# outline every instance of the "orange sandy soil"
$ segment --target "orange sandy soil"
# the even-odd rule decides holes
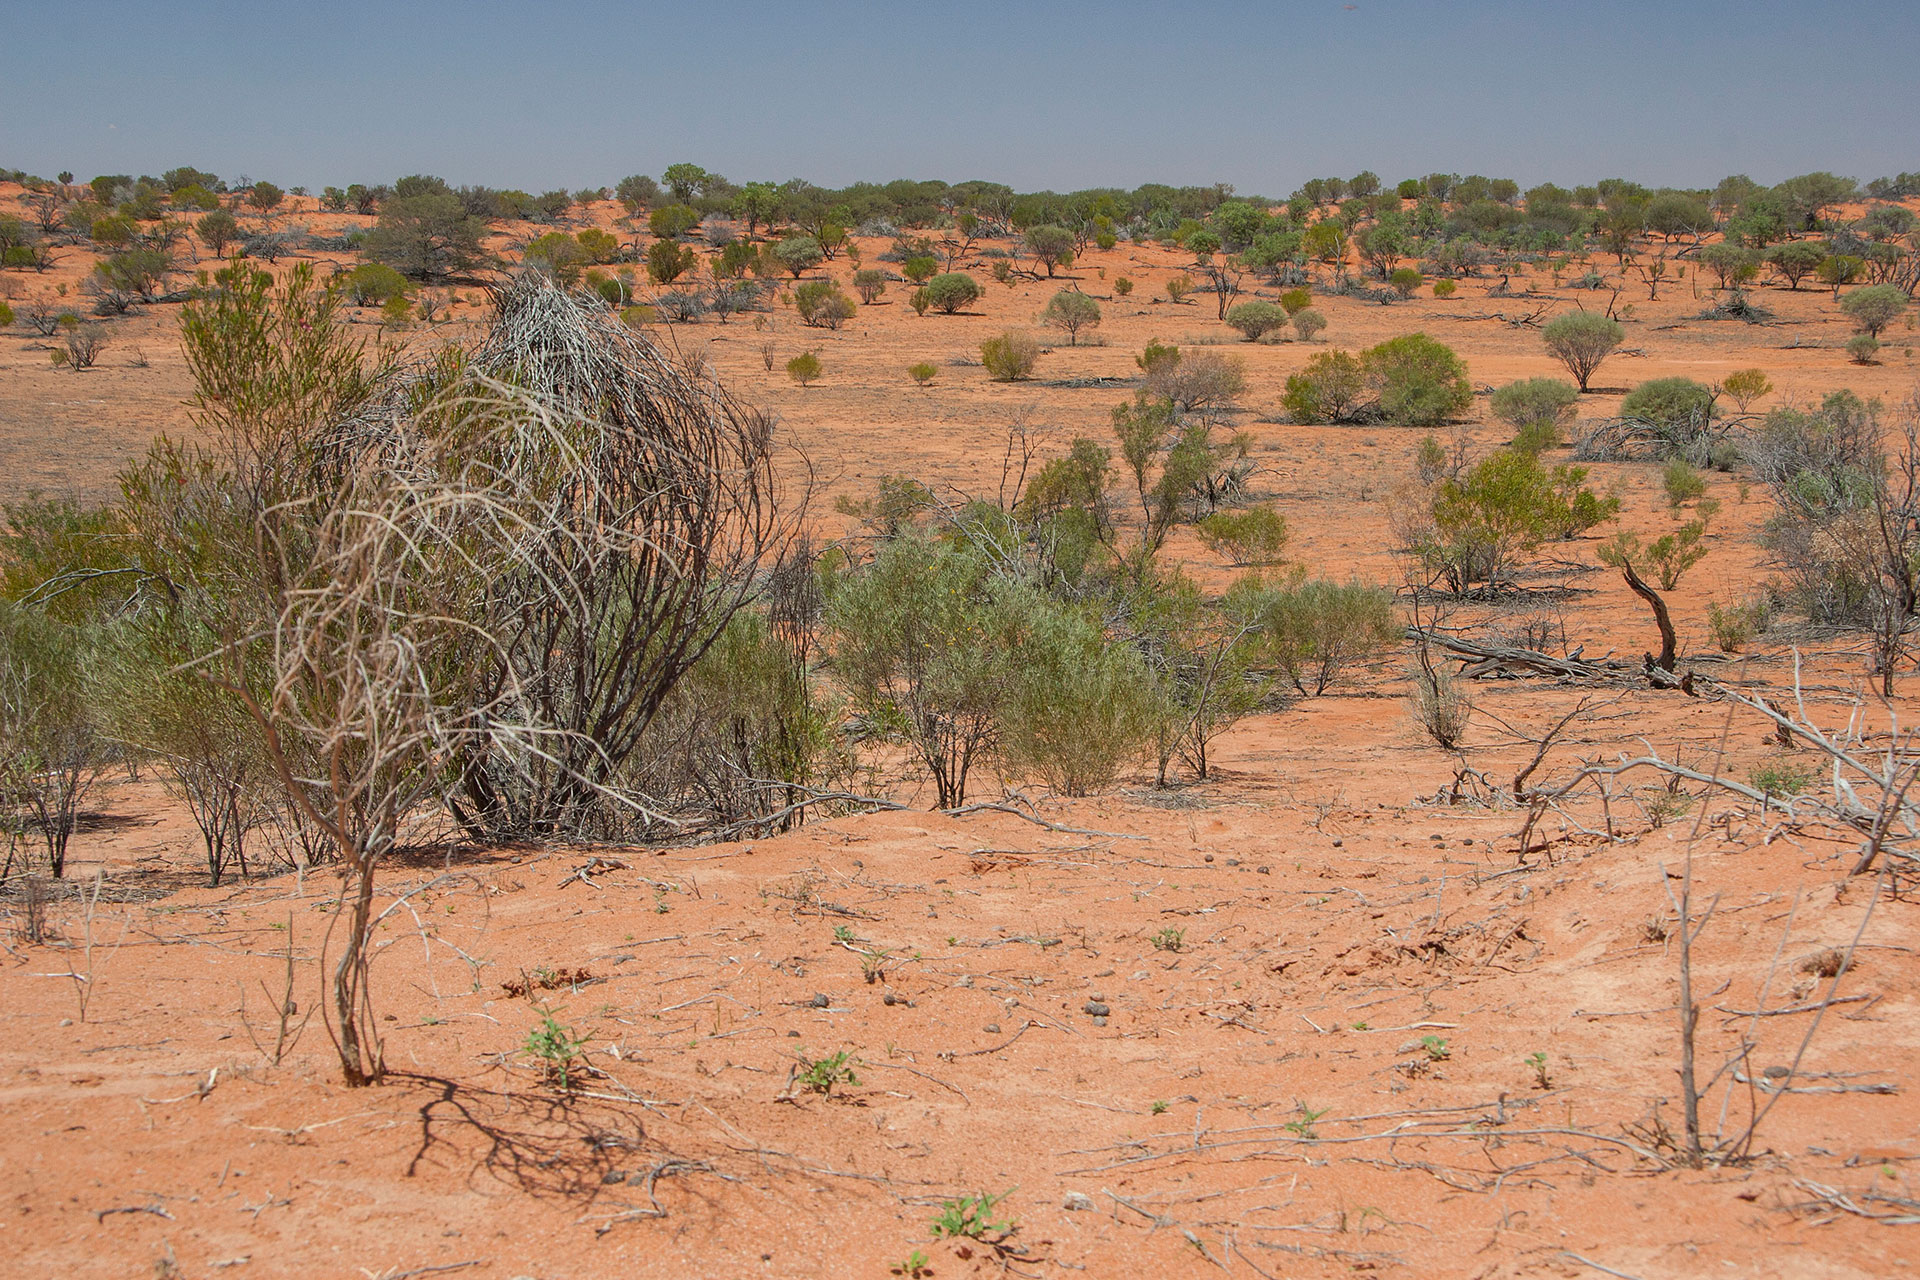
[[[1375,665],[1343,692],[1240,723],[1218,745],[1216,776],[1157,793],[1142,774],[1099,798],[1039,801],[1055,831],[995,810],[956,819],[915,811],[832,818],[752,845],[614,852],[595,870],[586,851],[458,851],[389,867],[375,988],[393,1079],[371,1090],[342,1089],[318,1019],[276,1066],[270,1052],[290,951],[300,1018],[315,998],[337,881],[288,873],[207,890],[186,814],[151,778],[103,784],[74,847],[73,885],[103,884],[91,917],[72,888],[48,906],[51,942],[28,945],[14,899],[0,969],[0,1252],[21,1276],[148,1274],[173,1259],[181,1276],[880,1276],[920,1248],[932,1275],[1889,1276],[1920,1266],[1920,1236],[1837,1208],[1832,1192],[1877,1215],[1920,1195],[1920,1105],[1912,1094],[1920,917],[1909,898],[1845,876],[1854,846],[1712,802],[1657,828],[1633,799],[1578,807],[1535,830],[1548,848],[1517,856],[1522,812],[1443,799],[1463,761],[1428,744],[1406,715],[1399,657]],[[1072,271],[1107,310],[1094,346],[1053,348],[1026,385],[948,363],[1007,325],[1031,326],[1056,283],[992,285],[976,316],[916,318],[898,286],[837,334],[802,328],[789,312],[679,328],[733,388],[775,409],[820,476],[819,523],[840,530],[827,500],[892,471],[991,495],[1012,415],[1101,438],[1126,387],[1066,388],[1062,379],[1128,376],[1145,341],[1226,342],[1209,298],[1164,302],[1171,252],[1123,246]],[[1384,307],[1325,297],[1322,342],[1230,346],[1247,361],[1258,495],[1287,514],[1300,564],[1395,582],[1384,498],[1409,468],[1410,432],[1279,424],[1279,388],[1313,351],[1424,329],[1460,350],[1478,387],[1557,370],[1532,329],[1465,317],[1532,308],[1467,281],[1459,298]],[[62,373],[18,326],[0,335],[0,497],[37,489],[98,498],[156,431],[191,433],[172,306],[117,321],[100,369]],[[1913,391],[1912,330],[1897,327],[1878,367],[1848,365],[1830,294],[1755,291],[1788,325],[1765,327],[1686,320],[1709,303],[1685,279],[1636,301],[1627,345],[1596,381],[1621,389],[1650,377],[1765,367],[1781,403],[1843,386],[1894,400]],[[1718,901],[1694,952],[1703,1079],[1747,1036],[1744,1078],[1796,1060],[1813,1015],[1793,1011],[1826,993],[1802,964],[1865,929],[1851,970],[1743,1162],[1696,1172],[1675,1167],[1678,951],[1659,926],[1691,847],[1697,904]],[[1752,539],[1767,504],[1717,473],[1711,552],[1672,595],[1686,658],[1705,675],[1788,687],[1800,645],[1815,719],[1842,726],[1866,666],[1853,639],[1777,630],[1729,664],[1706,644],[1706,603],[1743,598],[1768,572]],[[1757,720],[1681,694],[1616,689],[1541,768],[1654,746],[1740,776],[1775,753]],[[1644,608],[1592,559],[1593,540],[1547,548],[1528,585],[1563,588],[1569,644],[1636,655],[1651,643]],[[1465,764],[1509,780],[1532,750],[1499,722],[1541,732],[1580,692],[1541,680],[1478,681]],[[1018,1223],[999,1248],[929,1238],[943,1199],[1012,1189],[998,1213]],[[590,1038],[587,1074],[563,1091],[519,1052],[544,1008]],[[1594,479],[1624,496],[1624,525],[1651,534],[1673,525],[1651,465],[1596,465]],[[1773,1094],[1722,1074],[1702,1109],[1709,1136],[1738,1134]],[[825,1097],[796,1090],[793,1064],[844,1050],[858,1079]],[[91,261],[76,251],[44,277],[3,274],[21,296],[78,279]],[[820,351],[826,377],[802,391],[780,366],[803,348]],[[1186,539],[1170,551],[1215,586],[1232,572]],[[454,321],[413,341],[464,338],[483,316],[472,289]],[[545,969],[577,979],[527,999],[502,986]],[[942,366],[924,393],[903,372],[922,358]],[[866,982],[859,951],[885,951],[884,977]],[[358,222],[308,211],[287,216],[317,229]],[[1482,449],[1501,441],[1497,423],[1467,424]],[[1132,302],[1108,298],[1120,274],[1139,282]],[[1586,416],[1609,412],[1619,390],[1588,397]]]

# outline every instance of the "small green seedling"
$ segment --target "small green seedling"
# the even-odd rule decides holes
[[[1352,1024],[1352,1029],[1356,1031],[1366,1031],[1370,1030],[1370,1025],[1366,1020],[1357,1021]]]
[[[1522,1060],[1534,1072],[1536,1087],[1542,1090],[1547,1090],[1552,1086],[1547,1064],[1547,1055],[1542,1051],[1537,1051]]]
[[[582,1051],[592,1037],[578,1035],[558,1022],[554,1011],[544,1011],[541,1022],[530,1030],[522,1051],[540,1061],[546,1079],[563,1089],[572,1089],[574,1070],[585,1069],[586,1065]]]
[[[807,1092],[830,1096],[835,1085],[858,1085],[859,1081],[852,1068],[851,1055],[845,1051],[840,1051],[817,1060],[807,1058],[803,1053],[799,1057],[800,1070],[796,1082]]]
[[[905,1259],[893,1265],[890,1269],[892,1274],[905,1277],[909,1280],[919,1280],[923,1277],[930,1276],[932,1272],[927,1256],[917,1248]]]
[[[1443,1038],[1432,1035],[1422,1036],[1420,1043],[1421,1047],[1432,1061],[1442,1061],[1450,1058],[1451,1054],[1447,1041]]]
[[[1297,1100],[1297,1106],[1300,1113],[1300,1118],[1283,1124],[1282,1127],[1301,1139],[1310,1141],[1317,1139],[1318,1135],[1314,1126],[1318,1119],[1328,1113],[1326,1108],[1315,1110],[1310,1108],[1302,1101]]]
[[[1013,1192],[1012,1188],[997,1195],[986,1193],[944,1201],[938,1216],[930,1223],[934,1238],[963,1238],[980,1239],[991,1233],[1010,1233],[1015,1225],[1013,1220],[995,1221],[992,1214],[997,1205]]]
[[[855,936],[850,926],[843,924],[834,926],[833,935],[837,942],[852,942]]]
[[[1168,1109],[1169,1104],[1163,1100],[1155,1100],[1151,1105],[1151,1113],[1154,1115],[1160,1115],[1165,1113]]]
[[[874,984],[884,978],[887,963],[891,958],[892,952],[882,949],[861,952],[861,966],[865,983]]]
[[[1155,950],[1177,953],[1183,949],[1184,941],[1184,931],[1177,928],[1169,927],[1161,930],[1152,937],[1152,944]]]

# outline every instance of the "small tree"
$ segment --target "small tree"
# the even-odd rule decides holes
[[[1907,296],[1898,286],[1891,284],[1878,284],[1855,290],[1840,301],[1840,309],[1855,325],[1859,331],[1877,340],[1882,331],[1902,314],[1907,303]]]
[[[872,305],[887,291],[887,276],[885,271],[874,268],[864,268],[856,271],[853,278],[853,284],[860,297],[863,304]]]
[[[1734,371],[1727,375],[1720,384],[1720,389],[1736,402],[1741,413],[1747,413],[1752,402],[1772,391],[1773,386],[1763,370],[1755,368]]]
[[[1544,422],[1559,427],[1571,420],[1577,409],[1578,393],[1572,385],[1558,379],[1534,378],[1513,382],[1495,392],[1489,405],[1495,417],[1516,429],[1520,429]]]
[[[1211,552],[1225,556],[1232,565],[1269,565],[1279,562],[1290,536],[1286,521],[1279,513],[1268,507],[1255,507],[1242,511],[1220,511],[1207,515],[1198,522],[1196,530],[1202,542]]]
[[[773,244],[771,251],[778,262],[796,280],[805,272],[819,265],[826,256],[818,240],[809,235],[793,235]]]
[[[803,387],[807,387],[822,375],[822,364],[817,354],[811,351],[807,351],[790,359],[785,365],[789,377]]]
[[[1076,345],[1079,332],[1098,327],[1102,319],[1100,307],[1094,299],[1076,290],[1062,290],[1052,296],[1042,314],[1043,323],[1068,333],[1071,345]]]
[[[228,247],[240,236],[237,221],[231,213],[223,209],[217,209],[200,218],[195,225],[196,234],[214,255],[224,257]]]
[[[907,371],[916,384],[924,389],[934,381],[938,372],[937,366],[930,362],[921,361],[909,366]]]
[[[1259,623],[1257,644],[1301,696],[1320,696],[1333,686],[1348,668],[1386,650],[1400,638],[1391,590],[1351,581],[1344,584],[1326,579],[1309,579],[1301,575],[1277,586],[1237,591],[1238,599],[1229,598],[1229,606],[1250,616]]]
[[[1619,323],[1601,315],[1580,311],[1559,316],[1543,328],[1542,337],[1550,353],[1559,359],[1573,377],[1582,393],[1588,392],[1591,378],[1605,358],[1624,340],[1625,330]]]
[[[647,253],[647,271],[650,279],[657,285],[671,284],[696,264],[697,258],[694,250],[669,239],[659,239],[649,246]]]
[[[268,213],[280,204],[284,196],[283,190],[272,182],[261,181],[256,183],[248,190],[247,201],[252,207],[263,213]]]
[[[1699,263],[1716,276],[1722,289],[1732,288],[1750,282],[1757,276],[1760,258],[1756,252],[1742,245],[1728,241],[1704,247],[1697,255]]]
[[[1366,380],[1360,359],[1344,351],[1322,351],[1311,357],[1303,370],[1287,379],[1282,402],[1291,418],[1298,423],[1335,423],[1352,421],[1357,417],[1366,387]]]
[[[983,365],[995,381],[1020,381],[1029,379],[1040,354],[1040,344],[1030,335],[1019,331],[1010,330],[982,342],[980,348]]]
[[[648,220],[648,229],[656,237],[668,239],[678,239],[687,235],[698,227],[701,221],[699,212],[683,202],[659,207],[650,214]]]
[[[1385,420],[1397,425],[1432,426],[1464,411],[1473,401],[1465,363],[1450,348],[1420,332],[1388,340],[1362,353],[1361,362],[1368,384],[1376,391]]]
[[[1256,301],[1237,305],[1227,312],[1226,323],[1243,334],[1247,341],[1254,342],[1266,334],[1284,329],[1289,321],[1289,315],[1283,307],[1274,303]]]
[[[794,291],[794,303],[796,311],[805,325],[836,330],[856,313],[856,305],[832,280],[813,280],[797,286]]]
[[[1049,224],[1030,228],[1025,232],[1024,241],[1028,251],[1045,267],[1049,278],[1053,277],[1057,268],[1071,264],[1075,245],[1073,233],[1065,227]]]
[[[944,314],[955,314],[979,299],[984,291],[974,278],[964,273],[946,273],[932,277],[917,293],[925,297],[928,306]]]
[[[1793,241],[1777,246],[1768,252],[1766,260],[1787,283],[1790,290],[1798,290],[1802,280],[1816,271],[1827,256],[1823,249],[1816,244],[1804,241]]]
[[[0,601],[0,807],[23,809],[41,834],[49,874],[58,880],[64,873],[68,848],[81,806],[109,761],[108,742],[95,716],[96,703],[87,680],[91,634],[84,626],[60,622],[7,601]]]

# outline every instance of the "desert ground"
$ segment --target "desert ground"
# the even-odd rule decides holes
[[[1768,720],[1724,697],[1499,673],[1472,682],[1476,714],[1461,750],[1435,747],[1407,712],[1407,654],[1396,651],[1335,692],[1241,721],[1220,741],[1212,777],[1158,790],[1148,765],[1092,798],[981,786],[973,812],[934,814],[931,789],[899,779],[892,810],[827,817],[777,837],[709,846],[610,849],[422,846],[383,872],[375,995],[393,1076],[373,1089],[344,1089],[323,1027],[308,1023],[339,878],[285,870],[206,889],[195,828],[150,771],[116,774],[95,792],[36,945],[12,895],[0,974],[0,1249],[20,1276],[873,1276],[1898,1276],[1920,1266],[1920,989],[1911,877],[1851,874],[1860,839],[1690,784],[1678,814],[1623,782],[1615,803],[1529,815],[1496,795],[1564,715],[1588,704],[1538,767],[1550,774],[1650,749],[1736,779],[1783,754]],[[1422,432],[1286,422],[1282,386],[1314,353],[1422,330],[1457,350],[1478,390],[1563,371],[1542,345],[1538,321],[1609,297],[1560,287],[1544,272],[1385,306],[1314,292],[1330,324],[1315,342],[1241,343],[1205,293],[1166,298],[1190,256],[1126,242],[1079,258],[1061,279],[1015,279],[957,316],[915,315],[900,284],[835,333],[803,326],[789,308],[652,330],[774,416],[815,480],[810,518],[824,539],[856,532],[832,502],[904,473],[949,494],[994,494],[1009,424],[1105,440],[1150,339],[1241,357],[1249,386],[1228,421],[1253,439],[1254,496],[1287,516],[1290,560],[1323,575],[1401,582],[1388,510]],[[97,501],[157,433],[194,437],[175,304],[117,318],[95,369],[58,369],[23,327],[0,331],[0,499],[38,492]],[[1831,290],[1756,288],[1774,323],[1699,320],[1713,291],[1696,272],[1619,293],[1629,335],[1579,409],[1603,419],[1638,382],[1761,367],[1775,384],[1760,409],[1847,389],[1895,403],[1919,390],[1911,308],[1871,366],[1851,363]],[[1740,472],[1708,472],[1709,554],[1669,596],[1686,666],[1706,684],[1791,703],[1798,669],[1808,721],[1879,751],[1915,714],[1914,671],[1877,699],[1864,638],[1783,619],[1733,656],[1708,642],[1707,605],[1742,600],[1774,572],[1754,538],[1772,507]],[[1654,463],[1599,463],[1592,483],[1623,498],[1620,521],[1528,561],[1529,605],[1463,605],[1451,624],[1490,629],[1545,617],[1566,650],[1634,657],[1655,645],[1647,609],[1594,553],[1617,526],[1652,536],[1675,527]],[[1053,334],[1031,382],[989,382],[979,342],[1037,316],[1067,283],[1100,300],[1105,320],[1076,346]],[[1739,1154],[1691,1168],[1680,1153],[1680,893],[1688,892],[1704,1130]],[[561,1088],[520,1050],[549,1015],[587,1038],[580,1075]],[[401,335],[420,353],[481,331],[485,294],[460,286],[450,320]],[[953,1199],[986,1193],[1006,1231],[936,1240],[929,1226]],[[0,272],[17,301],[83,279],[93,260],[76,249],[44,273]],[[1186,530],[1167,553],[1216,590],[1234,573]],[[1481,451],[1509,438],[1481,397],[1459,430]],[[799,1067],[842,1052],[852,1076],[810,1092]],[[306,205],[289,214],[317,231],[369,222]],[[813,349],[825,371],[803,389],[783,365]],[[540,228],[509,228],[490,246],[506,254]],[[923,359],[939,369],[924,389],[905,370]],[[612,227],[610,201],[577,217]]]

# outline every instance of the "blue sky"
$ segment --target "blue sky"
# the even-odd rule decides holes
[[[1570,184],[1618,175],[1653,184],[1708,185],[1735,171],[1766,181],[1821,168],[1864,179],[1920,168],[1920,5],[1916,0],[1528,2],[1517,0],[1274,0],[1206,4],[966,0],[954,4],[644,3],[466,0],[42,4],[0,0],[0,165],[41,173],[156,172],[180,164],[315,188],[431,171],[452,180],[526,189],[596,186],[687,159],[739,181],[802,176],[825,185],[899,177],[990,178],[1023,189],[1227,181],[1243,192],[1284,196],[1308,177],[1373,169],[1389,181],[1438,169]]]

